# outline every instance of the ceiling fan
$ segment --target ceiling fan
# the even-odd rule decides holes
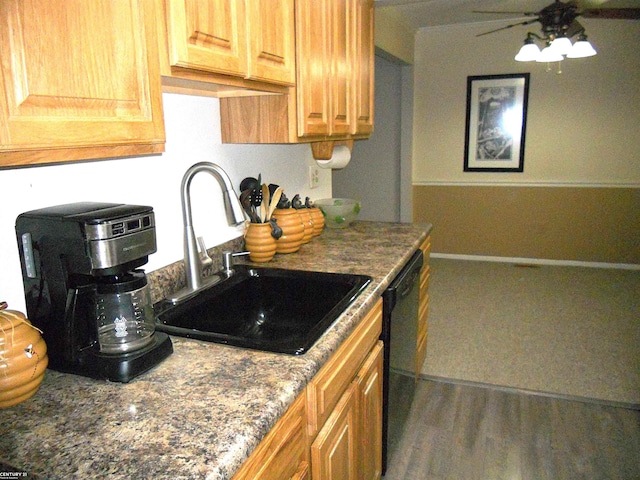
[[[519,14],[534,17],[530,20],[524,21],[479,34],[480,36],[522,25],[527,25],[539,22],[545,38],[553,39],[560,36],[571,37],[584,31],[584,27],[575,19],[578,17],[608,19],[628,19],[635,20],[640,19],[640,8],[587,8],[581,9],[575,1],[564,2],[556,0],[538,12],[476,11],[473,13],[508,14]]]
[[[587,39],[584,27],[577,21],[577,17],[613,19],[640,19],[640,8],[587,8],[581,9],[575,1],[564,2],[556,0],[538,12],[518,12],[523,15],[534,18],[513,24],[476,35],[481,36],[518,26],[532,24],[538,22],[541,26],[541,35],[529,31],[523,45],[515,57],[516,61],[527,62],[531,61],[542,62],[558,62],[558,73],[562,73],[559,64],[565,58],[581,58],[596,55],[596,51]],[[513,14],[517,12],[499,12],[479,11],[475,13],[498,13]],[[542,51],[536,44],[536,38],[544,43]],[[573,36],[577,36],[575,43],[570,40]]]

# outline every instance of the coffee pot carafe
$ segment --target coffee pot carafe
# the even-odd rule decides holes
[[[155,329],[155,318],[149,289],[145,274],[139,270],[122,275],[110,276],[97,282],[96,295],[96,315],[99,351],[106,354],[119,354],[137,350],[146,346],[152,342]]]
[[[156,251],[154,210],[148,206],[87,202],[45,208],[20,214],[15,222],[20,253],[27,312],[33,324],[41,329],[49,350],[49,367],[56,370],[109,380],[125,382],[150,369],[172,353],[172,343],[166,334],[154,331],[155,318],[147,279],[140,267],[148,262],[148,256]]]

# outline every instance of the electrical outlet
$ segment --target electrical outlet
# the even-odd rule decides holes
[[[309,188],[313,189],[319,187],[319,167],[311,166],[309,166],[308,178],[309,184]]]

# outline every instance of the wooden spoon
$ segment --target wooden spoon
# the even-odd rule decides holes
[[[283,191],[281,187],[277,187],[273,194],[271,198],[267,215],[267,221],[271,219],[272,215],[276,208],[279,202],[282,195]]]

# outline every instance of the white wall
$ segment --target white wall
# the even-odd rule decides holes
[[[313,199],[331,197],[331,175],[329,170],[320,170],[320,187],[311,190],[308,186],[308,166],[315,164],[308,145],[225,145],[221,143],[219,101],[213,98],[171,94],[163,94],[166,134],[166,153],[155,156],[0,170],[1,199],[0,208],[0,301],[7,301],[12,309],[25,311],[21,272],[15,232],[15,219],[20,213],[37,208],[78,201],[96,201],[152,205],[156,214],[158,251],[151,256],[145,269],[148,273],[183,258],[183,251],[180,185],[184,172],[194,163],[208,161],[218,164],[229,174],[236,190],[243,177],[261,174],[264,182],[280,184],[289,198],[298,193]],[[242,234],[242,229],[228,227],[222,204],[222,197],[217,183],[211,175],[201,174],[194,179],[192,186],[195,230],[197,235],[204,236],[208,247],[221,244]]]
[[[470,26],[446,27],[420,30],[416,35],[415,56],[415,97],[413,175],[414,184],[447,183],[493,183],[640,186],[640,143],[638,139],[640,118],[640,23],[635,21],[588,19],[580,19],[599,54],[594,57],[562,61],[562,75],[545,71],[545,64],[515,62],[513,58],[522,44],[528,27],[519,27],[480,37],[475,35],[501,26],[494,23]],[[531,72],[531,76],[523,173],[479,173],[463,172],[467,75]]]

